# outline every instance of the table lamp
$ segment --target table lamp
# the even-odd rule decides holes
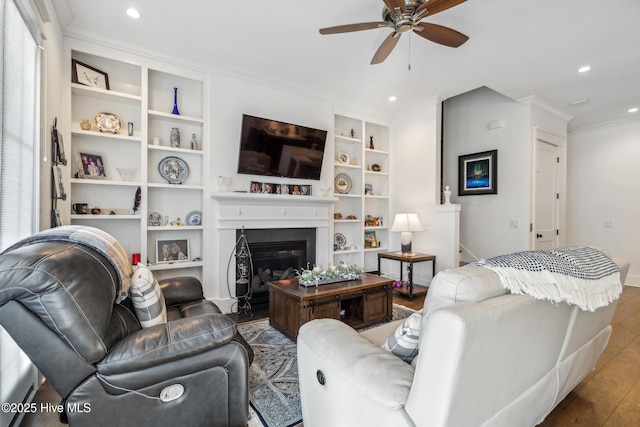
[[[423,231],[424,229],[416,213],[398,213],[395,217],[393,224],[391,228],[391,232],[401,232],[401,249],[402,253],[410,253],[412,244],[412,232],[417,231]]]

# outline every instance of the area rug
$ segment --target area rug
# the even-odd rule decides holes
[[[249,372],[249,397],[251,408],[248,427],[290,427],[299,425],[302,421],[298,380],[296,349],[296,343],[269,325],[268,319],[238,325],[238,329],[241,334],[254,350],[255,356]],[[393,319],[400,319],[408,316],[415,311],[393,303]]]

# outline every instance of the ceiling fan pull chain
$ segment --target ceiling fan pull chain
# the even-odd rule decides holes
[[[409,33],[409,44],[408,61],[408,71],[411,71],[411,42],[412,36],[411,38],[411,33]]]

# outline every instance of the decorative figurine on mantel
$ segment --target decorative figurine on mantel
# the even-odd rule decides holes
[[[374,149],[373,136],[370,136],[369,149],[373,150]]]
[[[351,129],[350,134],[353,139],[355,137],[355,133],[354,129]]]
[[[190,148],[193,150],[195,150],[197,149],[197,145],[198,143],[196,139],[196,134],[194,133],[191,138],[190,144]]]
[[[178,88],[176,87],[174,87],[174,104],[172,114],[179,115],[180,115],[177,104],[177,94]]]
[[[449,185],[445,186],[445,190],[443,191],[444,195],[444,200],[445,198],[444,204],[447,205],[451,205],[451,200],[450,202],[451,193]]]

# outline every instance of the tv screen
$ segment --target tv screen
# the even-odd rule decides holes
[[[327,131],[247,115],[243,114],[238,173],[243,174],[273,176],[302,179],[320,180],[320,176],[326,140]]]

